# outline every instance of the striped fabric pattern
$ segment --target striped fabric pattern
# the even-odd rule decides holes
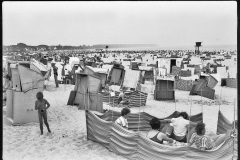
[[[143,92],[139,92],[135,91],[136,92],[130,92],[125,94],[127,100],[128,99],[130,102],[129,107],[140,107],[140,93],[141,95],[141,106],[145,106],[146,104],[148,94]],[[110,97],[110,101],[111,105],[113,102],[113,100],[116,105],[118,102],[118,97],[120,93],[120,92],[115,91],[115,95],[114,97]],[[101,94],[103,94],[103,102],[109,103],[109,93],[105,92]]]
[[[133,92],[130,96],[130,105],[128,106],[133,107],[138,107],[145,106],[146,104],[148,94],[143,92]]]
[[[218,117],[217,132],[217,134],[222,134],[227,132],[227,130],[229,130],[233,128],[234,127],[230,121],[224,116],[220,110],[219,109]],[[234,158],[237,159],[238,155],[238,138],[236,138],[238,137],[234,138]]]
[[[222,134],[227,132],[227,130],[232,129],[232,123],[224,116],[220,110],[219,109],[218,115],[218,119],[217,130],[217,134]]]
[[[111,104],[112,102],[113,104],[113,100],[116,105],[118,102],[118,97],[120,93],[120,92],[115,91],[115,96],[113,97],[112,98],[108,92],[104,92],[102,93],[103,95],[103,102],[108,103],[109,103],[109,99]]]
[[[139,121],[139,113],[130,113],[128,120],[129,130],[137,131],[139,126],[139,130],[143,131],[147,131],[151,130],[151,126],[149,124],[151,119],[155,117],[145,112],[140,112],[140,124]],[[102,115],[98,116],[100,118],[107,121],[111,121],[115,122],[115,120],[121,116],[121,112],[113,111],[114,110],[109,110],[109,111]],[[199,114],[191,116],[190,115],[190,120],[194,122],[199,122],[203,120],[203,116],[202,113],[199,113]],[[176,111],[167,117],[162,118],[158,118],[159,120],[164,119],[176,118],[178,116],[179,112]],[[167,123],[168,122],[161,122],[161,125],[160,130],[164,129],[163,128]]]
[[[232,88],[237,88],[237,79],[233,78],[227,78],[226,81],[226,86]]]
[[[173,85],[177,88],[175,89],[186,91],[190,91],[191,90],[193,85],[198,83],[196,81],[188,80],[178,79],[180,80],[175,80],[175,84]]]
[[[144,135],[142,132],[143,131],[137,132],[131,130],[127,130],[116,124],[112,121],[107,121],[99,117],[90,111],[86,110],[87,134],[87,139],[101,144],[110,150],[117,154],[119,154],[129,159],[134,160],[194,160],[206,160],[231,159],[233,155],[233,139],[227,139],[221,146],[214,150],[202,151],[192,147],[179,147],[166,145],[157,143],[151,140]]]

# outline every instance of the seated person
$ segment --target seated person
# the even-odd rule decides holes
[[[168,125],[167,133],[166,133],[169,137],[174,139],[180,142],[188,143],[189,137],[187,135],[188,132],[190,132],[190,136],[192,132],[193,134],[194,128],[188,131],[188,130],[190,127],[191,126],[196,126],[196,123],[189,121],[188,114],[185,112],[181,112],[178,118],[174,118],[162,120],[162,121],[166,121],[171,122],[169,126]]]
[[[124,105],[128,105],[129,103],[129,102],[125,97],[125,93],[127,89],[123,87],[123,88],[119,90],[121,91],[118,98],[118,103],[120,106]]]
[[[210,150],[216,147],[222,143],[231,136],[231,130],[228,130],[226,134],[222,134],[216,135],[208,136],[204,133],[206,132],[205,125],[203,122],[198,122],[195,128],[195,132],[192,135],[188,145],[190,146],[194,143],[198,149],[203,150]]]
[[[161,124],[161,123],[157,118],[154,118],[150,121],[150,125],[152,128],[153,129],[148,132],[146,137],[147,137],[153,141],[157,142],[158,143],[163,144],[163,141],[167,141],[171,143],[176,142],[171,138],[167,137],[167,135],[159,131]]]
[[[117,124],[123,127],[124,128],[128,129],[128,125],[127,118],[128,118],[130,113],[131,113],[131,110],[128,108],[123,108],[121,111],[121,117],[120,117],[114,122]]]

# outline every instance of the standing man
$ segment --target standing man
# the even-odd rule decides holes
[[[59,87],[58,82],[58,69],[55,65],[55,63],[52,63],[53,66],[54,78],[56,86],[57,89]]]

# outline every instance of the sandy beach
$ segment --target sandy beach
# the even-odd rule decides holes
[[[40,136],[40,131],[39,124],[37,123],[28,124],[20,126],[11,126],[6,119],[6,115],[3,111],[3,160],[29,160],[33,159],[46,160],[54,160],[65,159],[69,160],[76,159],[87,159],[91,160],[96,159],[100,160],[127,159],[110,151],[101,145],[86,139],[86,129],[85,110],[78,110],[78,106],[72,106],[66,105],[69,97],[70,92],[74,89],[74,85],[66,85],[60,84],[60,88],[55,88],[53,75],[50,79],[48,89],[43,91],[44,96],[49,102],[51,106],[47,112],[48,116],[48,120],[52,133],[47,133],[46,125],[44,128],[44,135]],[[138,108],[138,107],[131,108],[131,113],[146,112],[157,117],[162,118],[168,116],[176,110],[179,111],[185,111],[190,115],[194,115],[203,112],[203,121],[206,123],[207,133],[216,133],[219,108],[229,121],[233,121],[234,117],[234,98],[237,98],[237,89],[231,88],[221,87],[219,82],[215,88],[215,100],[211,100],[200,96],[189,96],[189,91],[185,91],[175,90],[175,101],[155,101],[153,98],[153,93],[149,93],[148,96],[146,106]],[[121,111],[122,108],[112,107],[104,103],[103,108],[117,111]],[[237,110],[236,113],[235,118],[237,118]],[[237,107],[237,101],[235,105]]]

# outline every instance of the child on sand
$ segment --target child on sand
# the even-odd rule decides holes
[[[120,117],[114,122],[117,124],[123,127],[124,128],[128,129],[128,125],[127,118],[128,118],[130,113],[131,113],[131,110],[128,108],[123,108],[121,111],[121,117]]]
[[[42,92],[38,92],[36,95],[37,100],[38,99],[35,103],[35,110],[38,110],[38,114],[39,120],[40,125],[41,135],[43,135],[43,123],[42,119],[43,119],[45,124],[47,128],[49,133],[51,133],[51,131],[49,127],[49,125],[47,121],[47,111],[46,111],[50,106],[49,102],[45,99],[44,100]],[[46,106],[47,104],[47,108]]]

